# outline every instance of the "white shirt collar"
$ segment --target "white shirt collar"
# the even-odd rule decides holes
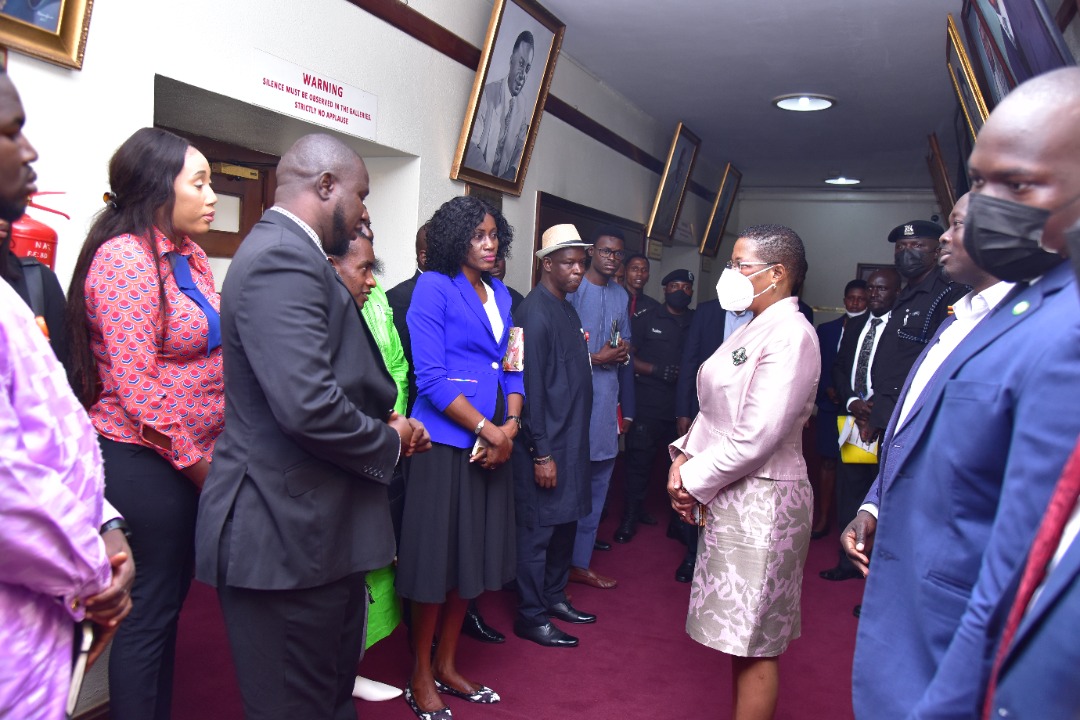
[[[282,207],[276,205],[269,208],[283,215],[299,225],[309,237],[315,245],[321,254],[326,255],[326,253],[319,237],[310,226],[294,214]]]
[[[1014,287],[1014,283],[1000,281],[979,293],[969,292],[954,304],[953,311],[957,321],[968,322],[977,321],[995,308]]]

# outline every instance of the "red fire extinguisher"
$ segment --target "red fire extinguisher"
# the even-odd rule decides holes
[[[44,223],[25,214],[11,225],[11,250],[17,257],[33,257],[51,269],[55,270],[57,235],[56,231]],[[32,199],[42,195],[56,195],[65,193],[44,191],[33,194],[28,206],[60,215],[70,220],[70,216],[63,212],[37,204]]]

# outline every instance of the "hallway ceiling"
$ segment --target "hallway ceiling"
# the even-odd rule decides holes
[[[542,4],[568,25],[562,50],[593,75],[671,129],[680,121],[702,138],[701,154],[719,167],[729,160],[743,173],[743,187],[826,188],[823,179],[837,173],[862,178],[862,189],[930,189],[931,183],[926,164],[927,135],[936,130],[947,158],[959,163],[953,124],[958,107],[945,65],[946,14],[958,18],[963,0],[810,0],[685,0],[670,3],[653,0],[541,0]],[[834,108],[813,114],[779,111],[770,101],[778,95],[807,92],[824,94],[838,99]]]

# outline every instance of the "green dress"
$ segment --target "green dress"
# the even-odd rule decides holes
[[[408,386],[407,381],[408,365],[398,333],[393,322],[393,315],[385,293],[380,285],[375,285],[360,311],[379,348],[385,364],[399,389],[394,410],[401,415],[406,415]],[[389,635],[401,621],[401,603],[394,590],[395,569],[393,565],[367,573],[366,581],[371,598],[368,613],[365,650]]]

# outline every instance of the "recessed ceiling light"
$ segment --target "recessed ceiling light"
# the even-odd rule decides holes
[[[832,177],[825,180],[826,183],[834,185],[856,185],[862,181],[855,178],[849,178],[839,174],[838,176]]]
[[[830,108],[836,103],[835,99],[827,96],[816,94],[791,94],[775,97],[772,102],[778,107],[785,110],[799,112],[808,112],[824,110]]]

